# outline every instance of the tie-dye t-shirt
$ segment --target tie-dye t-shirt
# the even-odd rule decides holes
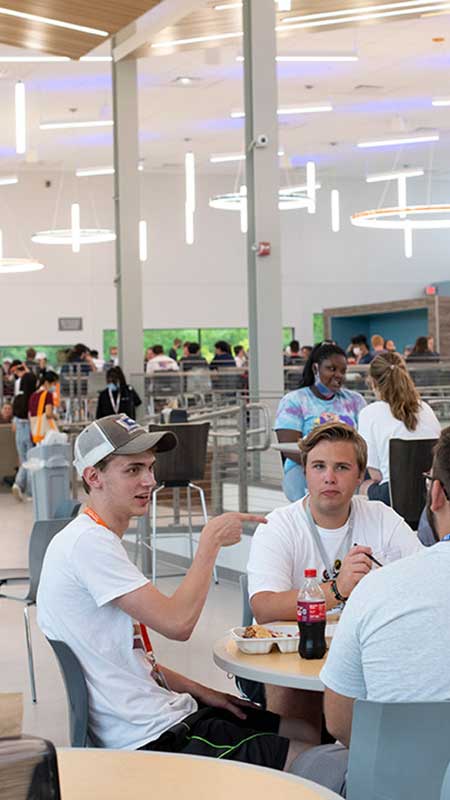
[[[331,422],[343,422],[357,428],[358,414],[366,404],[363,397],[357,392],[342,388],[331,400],[325,400],[317,397],[308,386],[288,393],[281,400],[278,409],[274,426],[275,430],[283,429],[299,431],[304,438],[315,426]],[[290,459],[286,459],[285,466],[286,472],[295,464]]]

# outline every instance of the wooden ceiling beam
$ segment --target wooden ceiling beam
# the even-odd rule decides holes
[[[126,39],[117,44],[113,49],[113,57],[116,62],[126,58],[138,58],[148,55],[148,45],[161,31],[169,29],[178,24],[182,19],[189,18],[192,13],[207,6],[207,0],[161,0],[146,16],[145,24],[138,30]]]

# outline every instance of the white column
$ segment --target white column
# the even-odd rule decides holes
[[[143,319],[142,296],[142,269],[139,256],[139,174],[137,168],[139,155],[138,136],[137,62],[133,60],[112,61],[113,93],[115,194],[116,262],[117,318],[119,357],[120,364],[128,380],[132,382],[143,400],[143,380],[140,386],[133,375],[143,373]]]
[[[279,397],[283,394],[281,280],[280,227],[278,204],[279,176],[278,144],[276,49],[276,7],[273,0],[243,0],[244,49],[244,83],[245,105],[246,171],[248,222],[247,247],[250,360],[250,390],[253,397],[269,392]],[[270,242],[270,255],[258,256],[254,248],[261,242]]]

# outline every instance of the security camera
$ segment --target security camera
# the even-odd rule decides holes
[[[258,136],[257,135],[255,142],[255,146],[259,148],[263,148],[267,146],[269,141],[268,135],[262,134]]]

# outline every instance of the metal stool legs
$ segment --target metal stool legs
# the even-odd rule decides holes
[[[24,618],[26,638],[28,658],[29,669],[31,689],[32,700],[33,704],[37,702],[36,689],[34,665],[32,648],[31,631],[29,615],[29,609],[28,605],[25,605],[24,610]]]
[[[202,509],[205,525],[208,521],[208,515],[206,503],[205,496],[203,489],[197,485],[190,483],[189,485],[189,489],[196,489],[199,493]],[[219,583],[218,577],[217,570],[216,566],[214,566],[213,575],[215,584]]]
[[[191,490],[194,489],[199,493],[204,521],[205,525],[208,521],[208,516],[204,492],[202,488],[190,482],[187,487],[188,532],[189,538],[190,558],[192,563],[194,555],[194,548],[192,522],[192,503]],[[153,491],[152,498],[152,534],[151,538],[152,546],[152,582],[156,585],[157,573],[157,497],[159,492],[165,488],[164,483]],[[215,583],[219,584],[216,566],[214,566],[213,574]]]

